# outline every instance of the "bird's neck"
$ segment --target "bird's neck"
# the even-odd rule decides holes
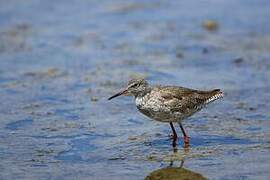
[[[139,95],[135,96],[135,103],[138,108],[141,109],[142,105],[143,107],[146,102],[147,104],[147,100],[148,101],[150,97],[150,92],[152,91],[148,91],[148,92],[141,94],[137,94]]]

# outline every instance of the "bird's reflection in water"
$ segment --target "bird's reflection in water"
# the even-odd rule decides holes
[[[178,160],[178,162],[171,160],[171,161],[168,167],[160,169],[158,169],[152,172],[147,176],[146,175],[145,180],[204,180],[208,179],[206,178],[202,175],[196,172],[190,170],[183,167],[184,163],[184,157],[182,160]],[[188,153],[189,149],[184,149],[184,153]],[[174,149],[174,153],[177,153],[177,149]]]

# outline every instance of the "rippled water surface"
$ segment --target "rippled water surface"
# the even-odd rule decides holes
[[[153,179],[157,176],[172,177],[181,177],[217,179],[270,179],[270,173],[270,33],[270,4],[268,0],[254,1],[249,0],[231,1],[224,0],[216,1],[211,0],[199,1],[132,1],[128,0],[104,1],[72,1],[11,0],[0,2],[0,160],[0,179],[127,179]],[[183,123],[191,139],[191,147],[187,150],[182,148],[182,138],[178,142],[178,149],[174,151],[171,145],[169,124],[154,122],[138,112],[131,97],[124,97],[108,101],[108,97],[123,87],[131,77],[144,77],[152,84],[180,85],[198,89],[220,88],[226,93],[224,98],[212,104]],[[212,20],[219,26],[214,30],[209,30],[201,25],[208,20]]]

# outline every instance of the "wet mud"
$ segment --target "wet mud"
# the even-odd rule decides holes
[[[270,4],[267,0],[253,2],[249,1],[153,1],[54,1],[0,1],[0,160],[0,179],[125,179],[133,180],[144,179],[179,179],[183,177],[187,179],[269,179],[270,149],[270,23]],[[183,122],[190,137],[190,149],[182,148],[183,140],[179,138],[176,151],[171,145],[169,124],[156,122],[147,118],[138,112],[131,97],[122,97],[109,102],[106,99],[123,87],[131,77],[144,77],[152,84],[180,85],[197,89],[221,88],[226,96]],[[179,135],[181,130],[177,127]]]

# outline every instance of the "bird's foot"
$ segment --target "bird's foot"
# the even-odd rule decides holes
[[[183,148],[185,153],[188,153],[189,151],[189,149],[190,145],[185,143],[184,142]]]
[[[176,147],[177,143],[176,145],[176,140],[173,140],[172,144],[173,148],[177,148]]]
[[[188,136],[184,136],[184,144],[190,145],[189,144],[189,137]]]
[[[177,144],[176,142],[177,142],[178,137],[172,134],[167,135],[170,137],[168,138],[172,140],[172,146],[175,148]]]
[[[178,137],[173,134],[169,134],[169,136],[168,134],[169,138],[176,141]]]

